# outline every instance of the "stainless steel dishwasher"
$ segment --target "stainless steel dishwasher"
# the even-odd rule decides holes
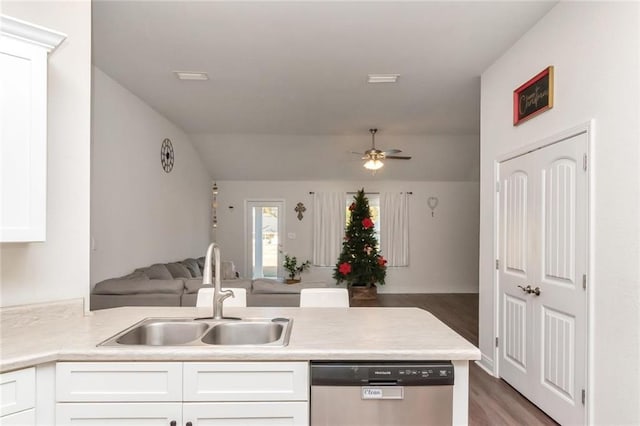
[[[371,426],[448,425],[452,424],[454,369],[449,361],[436,362],[311,362],[311,393],[310,422],[311,426]]]

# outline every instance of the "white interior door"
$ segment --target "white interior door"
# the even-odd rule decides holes
[[[583,133],[500,164],[500,266],[498,275],[500,290],[500,328],[501,342],[499,350],[500,375],[553,418],[563,424],[582,424],[585,420],[585,409],[581,397],[586,385],[586,292],[583,283],[587,267],[587,174],[582,162],[587,150],[587,134]]]

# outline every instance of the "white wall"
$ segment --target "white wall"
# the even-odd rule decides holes
[[[211,180],[185,133],[99,69],[94,67],[93,85],[91,215],[91,231],[93,242],[91,257],[91,285],[103,279],[127,274],[136,268],[159,262],[175,261],[203,255],[210,240],[210,226]],[[161,168],[160,157],[161,143],[166,138],[171,139],[175,154],[173,171],[167,173]]]
[[[405,268],[389,268],[386,285],[378,287],[381,293],[442,293],[477,292],[478,256],[478,201],[479,193],[478,182],[454,182],[380,181],[376,182],[357,181],[219,181],[217,242],[221,245],[222,259],[235,261],[241,275],[247,275],[245,265],[245,199],[276,199],[285,201],[285,233],[296,233],[296,240],[284,239],[283,250],[303,260],[312,259],[313,199],[309,191],[355,191],[363,187],[370,192],[395,191],[413,191],[409,198],[410,246],[410,266]],[[332,283],[332,268],[314,268],[303,276],[304,280],[324,280]],[[426,200],[431,196],[439,197],[439,203],[432,218]],[[294,208],[299,201],[307,208],[302,221],[298,220]]]
[[[594,184],[592,188],[591,235],[593,246],[589,281],[591,304],[589,313],[592,331],[589,385],[590,424],[640,424],[640,339],[639,335],[640,311],[640,241],[639,104],[640,5],[636,3],[591,3],[563,2],[558,5],[482,75],[481,127],[480,312],[480,348],[487,366],[492,369],[494,354],[494,307],[493,278],[494,270],[493,219],[495,212],[494,161],[498,155],[506,153],[592,119],[595,126],[595,135],[590,164]],[[511,91],[549,65],[555,66],[555,105],[552,109],[517,127],[512,126]]]
[[[361,155],[352,154],[371,149],[371,135],[363,128],[361,133],[348,135],[250,134],[190,134],[195,146],[213,177],[222,177],[227,180],[268,180],[272,181],[303,180],[313,181],[326,180],[346,181],[361,180],[368,182],[389,180],[402,181],[479,181],[479,134],[454,135],[450,134],[424,134],[416,135],[388,134],[381,128],[376,137],[376,148],[385,150],[394,148],[402,150],[402,155],[413,156],[411,161],[392,160],[385,162],[384,169],[374,176],[362,166]],[[286,167],[273,167],[273,164],[286,164]]]
[[[45,243],[10,243],[0,244],[0,307],[67,299],[88,296],[89,288],[90,156],[91,34],[91,3],[87,1],[73,1],[21,2],[3,1],[1,13],[66,33],[68,38],[49,57],[48,84],[48,111],[47,234]]]

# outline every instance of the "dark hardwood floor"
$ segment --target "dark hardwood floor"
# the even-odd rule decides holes
[[[517,425],[557,425],[554,421],[505,382],[488,374],[471,361],[470,370],[469,424],[480,426]],[[455,331],[475,345],[478,346],[478,294],[379,294],[376,301],[364,301],[352,302],[351,306],[410,307],[417,307],[429,311]]]

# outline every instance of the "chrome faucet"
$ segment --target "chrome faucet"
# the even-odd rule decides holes
[[[213,301],[213,308],[212,315],[213,319],[223,319],[223,301],[229,297],[235,297],[233,291],[229,290],[221,291],[220,251],[219,246],[215,243],[211,243],[206,252],[203,274],[203,285],[212,285],[212,277],[211,258],[213,253],[215,261],[215,269]]]

